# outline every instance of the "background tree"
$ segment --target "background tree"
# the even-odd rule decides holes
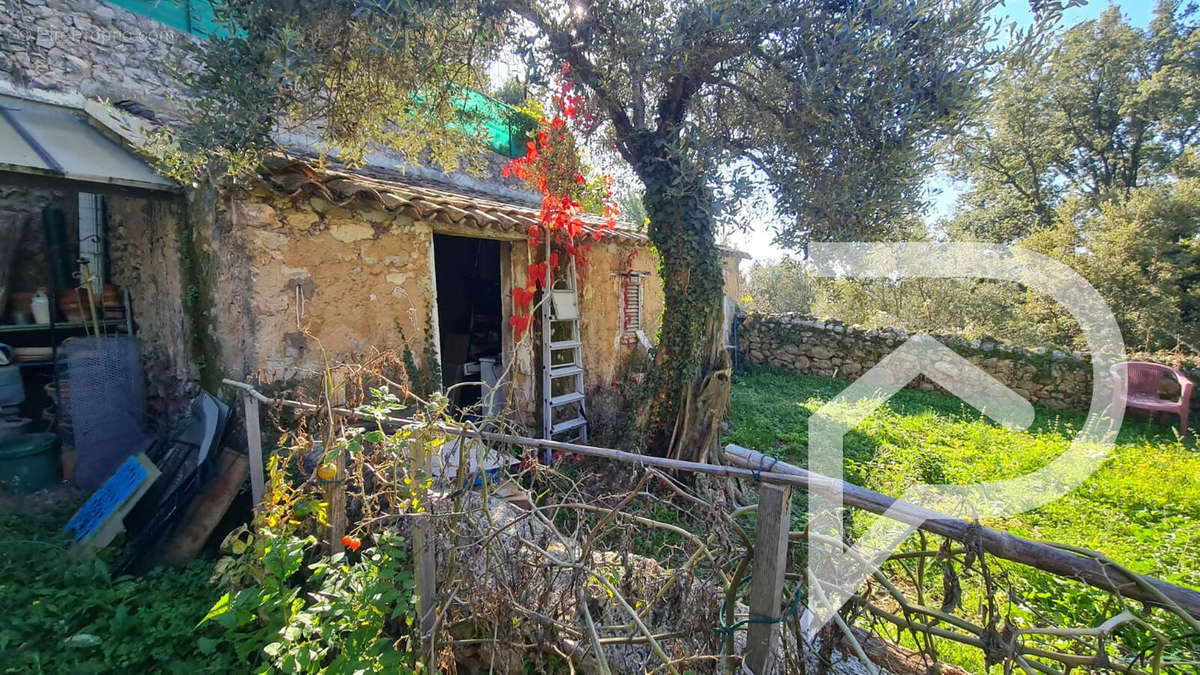
[[[1081,200],[1093,210],[1105,202],[1127,200],[1135,189],[1170,180],[1195,152],[1200,123],[1200,35],[1195,31],[1194,8],[1182,9],[1172,0],[1161,2],[1147,31],[1131,27],[1113,6],[1095,20],[1084,22],[1065,32],[1044,57],[1032,58],[1022,49],[1012,51],[982,114],[952,142],[952,168],[971,185],[950,228],[956,234],[993,241],[1014,242],[1055,221],[1053,210],[1067,200]]]
[[[257,136],[232,135],[229,144],[262,142],[271,118],[281,111],[293,120],[326,119],[320,132],[324,147],[351,150],[343,160],[360,160],[364,141],[380,141],[412,153],[412,141],[399,138],[408,124],[419,130],[448,117],[439,106],[426,114],[427,101],[441,101],[448,84],[468,84],[486,50],[506,40],[541,64],[565,63],[611,143],[643,185],[649,237],[659,251],[667,305],[643,415],[646,451],[703,460],[715,445],[729,390],[728,360],[720,345],[722,278],[715,238],[716,207],[711,190],[722,169],[745,161],[754,167],[759,189],[771,190],[787,225],[778,231],[780,243],[795,246],[811,237],[867,238],[888,232],[887,223],[919,206],[917,195],[931,142],[957,127],[993,56],[987,45],[992,33],[983,19],[997,0],[722,0],[460,1],[449,4],[355,0],[299,0],[282,5],[262,0],[230,0],[230,21],[246,30],[210,44],[201,75],[193,79],[204,128],[249,118]],[[236,84],[245,75],[263,100],[250,101]],[[374,93],[370,88],[391,77],[394,82]]]
[[[971,185],[945,229],[952,237],[1018,243],[1062,260],[1083,274],[1110,303],[1130,345],[1150,350],[1200,345],[1196,240],[1200,227],[1198,194],[1194,183],[1200,115],[1200,39],[1194,7],[1181,8],[1176,1],[1164,1],[1146,31],[1130,26],[1115,7],[1062,33],[1044,59],[1030,59],[1014,51],[981,115],[953,144],[953,167]],[[1079,335],[1074,324],[1053,302],[1026,292],[1007,303],[1013,318],[996,331],[1074,347]],[[1032,332],[1016,327],[1018,321],[1036,328]]]
[[[789,258],[785,258],[777,262],[752,262],[743,284],[743,297],[739,299],[740,304],[748,310],[771,313],[791,312],[810,313],[820,291],[815,287],[817,280],[811,277],[805,269],[803,261]]]

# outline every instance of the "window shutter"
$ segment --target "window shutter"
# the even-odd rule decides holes
[[[642,329],[642,293],[641,276],[630,275],[625,278],[622,317],[622,335],[628,335],[633,334]]]

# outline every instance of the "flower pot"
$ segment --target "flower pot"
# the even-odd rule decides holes
[[[10,294],[10,304],[11,308],[10,317],[11,321],[16,324],[27,324],[31,322],[32,318],[32,302],[34,293],[30,292],[15,292]]]
[[[0,483],[7,494],[22,494],[34,492],[53,484],[59,476],[58,439],[54,434],[28,434],[9,441],[0,442]]]
[[[102,299],[102,318],[107,319],[120,319],[124,318],[124,307],[119,288],[112,284],[105,284]]]
[[[64,480],[73,484],[75,477],[75,469],[77,457],[77,451],[71,446],[63,445],[60,457],[61,475]]]
[[[67,322],[74,323],[82,323],[88,315],[81,301],[78,292],[74,289],[68,289],[60,292],[58,306]]]

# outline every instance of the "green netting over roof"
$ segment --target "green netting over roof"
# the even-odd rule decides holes
[[[177,30],[205,38],[217,28],[213,8],[208,0],[107,0],[113,4],[158,21]]]
[[[501,155],[512,158],[523,156],[529,131],[536,127],[536,121],[528,115],[506,104],[475,91],[466,91],[461,104],[463,111],[473,118],[471,123],[482,124],[486,131],[491,149]],[[215,20],[213,7],[208,0],[109,0],[113,4],[158,21],[177,30],[201,37],[207,37],[219,28]]]
[[[536,120],[527,114],[509,105],[491,98],[477,91],[465,90],[461,106],[464,112],[479,120],[487,132],[492,150],[506,157],[515,158],[524,154],[530,131],[536,127]]]

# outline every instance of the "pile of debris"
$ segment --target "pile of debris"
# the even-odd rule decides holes
[[[727,646],[721,633],[712,629],[721,625],[726,592],[722,585],[682,570],[667,569],[655,559],[625,551],[592,551],[584,555],[583,543],[563,534],[538,508],[524,509],[502,499],[471,492],[434,501],[432,511],[442,522],[434,529],[438,534],[438,595],[452,598],[444,613],[446,630],[457,643],[453,655],[460,672],[520,672],[535,651],[548,659],[567,659],[579,672],[605,672],[622,673],[653,672],[668,661],[681,671],[715,672],[723,669],[723,654],[740,655],[745,651],[746,631],[732,631]],[[868,665],[834,648],[823,656],[818,644],[799,651],[792,631],[786,631],[774,659],[783,673],[804,658],[811,673],[824,672],[836,675],[866,675],[890,672],[873,664]],[[749,608],[738,602],[734,614],[746,618]]]
[[[245,455],[224,447],[223,443],[231,412],[229,407],[211,395],[203,392],[165,438],[149,439],[144,450],[126,458],[68,522],[65,529],[73,538],[77,549],[88,550],[106,547],[122,530],[128,535],[123,554],[117,565],[118,571],[141,573],[160,563],[182,565],[198,554],[241,490],[247,476],[248,461]]]

